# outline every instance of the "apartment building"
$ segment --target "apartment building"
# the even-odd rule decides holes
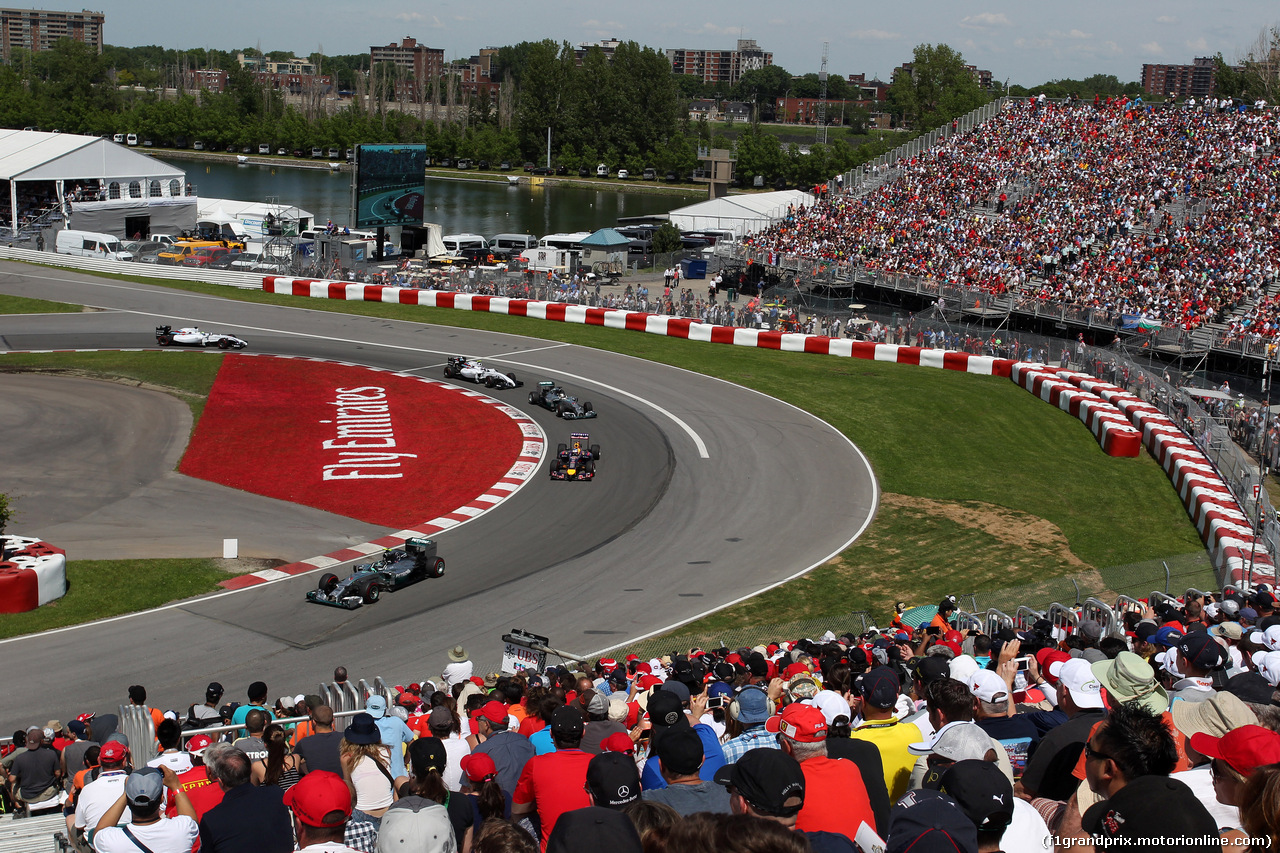
[[[669,49],[665,53],[672,66],[673,73],[686,74],[697,77],[705,83],[723,83],[731,85],[736,83],[745,72],[773,65],[773,53],[762,50],[754,39],[739,39],[735,50]]]
[[[14,50],[24,50],[38,52],[51,50],[59,39],[71,38],[89,45],[101,54],[103,43],[104,13],[91,11],[73,12],[49,10],[0,8],[0,59],[7,63],[11,60]]]

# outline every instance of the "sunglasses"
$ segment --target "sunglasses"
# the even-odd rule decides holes
[[[1084,751],[1087,757],[1094,759],[1110,760],[1114,760],[1111,756],[1094,749],[1090,743],[1086,742],[1084,747]]]

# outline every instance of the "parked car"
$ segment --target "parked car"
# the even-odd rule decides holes
[[[617,173],[617,179],[621,180],[625,180],[629,178],[629,173],[627,169],[619,169]]]
[[[282,148],[278,148],[276,152],[277,156],[287,156],[288,152],[286,148],[280,147]]]
[[[532,162],[525,162],[522,167],[525,172],[532,173],[536,165],[536,164]]]
[[[293,149],[292,154],[295,158],[296,157],[300,158],[304,156],[304,152],[303,149]]]
[[[322,148],[318,146],[314,146],[311,150],[311,157],[314,159],[321,159],[325,156]]]
[[[646,181],[653,181],[657,179],[657,174],[655,169],[651,168],[644,169],[642,179]]]
[[[263,143],[258,145],[258,155],[270,155],[271,149],[270,145],[267,143]]]
[[[490,165],[489,161],[485,160],[480,160],[477,164],[477,169],[486,171],[490,169]]]
[[[499,165],[499,170],[503,171],[507,171],[511,170],[512,166],[509,161],[502,161]]]
[[[336,160],[340,159],[341,153],[340,149],[337,147],[330,147],[328,150],[328,158],[331,160]]]

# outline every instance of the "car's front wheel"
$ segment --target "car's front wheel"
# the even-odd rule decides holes
[[[231,347],[231,342],[225,338],[220,340],[219,339],[217,346],[221,349],[226,350]]]
[[[364,604],[372,604],[377,602],[380,598],[382,590],[380,584],[376,583],[370,583],[366,588],[363,597]]]
[[[328,594],[337,586],[339,579],[334,573],[324,573],[319,580],[318,589],[322,592]]]

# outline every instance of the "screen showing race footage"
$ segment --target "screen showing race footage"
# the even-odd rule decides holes
[[[395,225],[421,225],[423,221],[425,185],[426,146],[420,144],[357,145],[354,227],[361,228]]]

